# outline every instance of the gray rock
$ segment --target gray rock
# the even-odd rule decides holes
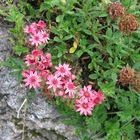
[[[28,93],[28,91],[23,85],[19,84],[15,77],[10,74],[11,70],[7,68],[2,66],[1,68],[0,66],[0,140],[67,140],[65,139],[72,140],[77,140],[79,139],[74,136],[75,129],[73,127],[65,125],[60,121],[60,117],[62,120],[62,117],[57,111],[54,106],[53,106],[46,102],[44,98],[41,96],[37,96],[33,102],[27,106],[27,105],[22,107],[20,114],[20,118],[17,118],[17,113],[26,96]],[[11,36],[8,34],[7,29],[3,27],[2,29],[0,26],[0,61],[4,61],[10,56],[12,47],[8,41]]]

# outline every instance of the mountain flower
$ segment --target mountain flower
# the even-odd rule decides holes
[[[81,99],[76,100],[76,111],[81,113],[79,114],[82,115],[86,115],[84,116],[91,115],[92,115],[93,106],[92,103],[89,102],[81,98]]]
[[[58,89],[62,87],[61,84],[62,84],[61,79],[61,78],[56,76],[50,75],[49,75],[47,79],[46,85],[47,84],[48,85],[48,89],[52,88],[54,91],[54,93],[57,89],[58,87]]]
[[[33,89],[40,87],[41,78],[40,77],[37,73],[35,70],[35,72],[31,71],[29,71],[28,76],[27,74],[24,80],[25,84],[25,86],[29,86],[30,90],[32,88],[35,88]]]

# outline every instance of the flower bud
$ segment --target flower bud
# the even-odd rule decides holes
[[[132,82],[135,75],[135,73],[134,69],[133,69],[128,66],[127,66],[123,68],[122,68],[119,73],[119,80],[118,80],[123,86],[131,84],[131,82]]]
[[[133,31],[136,31],[138,28],[138,20],[136,16],[132,14],[126,14],[128,15],[124,15],[120,21],[119,26],[120,31],[124,32],[125,33],[129,33]]]
[[[122,4],[118,2],[114,2],[110,4],[108,8],[108,12],[110,16],[112,19],[113,20],[114,20],[118,17],[122,17],[125,13],[125,9],[122,5]]]

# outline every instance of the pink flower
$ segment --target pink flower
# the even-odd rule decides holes
[[[24,32],[27,33],[32,33],[30,31],[30,29],[31,31],[30,26],[26,25],[24,29]]]
[[[38,69],[40,71],[41,71],[49,67],[52,67],[51,56],[51,54],[47,53],[49,54],[42,54],[44,53],[40,50],[37,49],[33,50],[31,54],[27,55],[25,59],[25,62],[27,66],[31,66]]]
[[[42,28],[42,29],[46,27],[46,23],[44,21],[40,20],[37,25],[41,28]]]
[[[49,70],[42,70],[41,73],[41,77],[42,75],[43,79],[46,79],[44,80],[48,79],[48,78],[50,71]]]
[[[47,80],[49,80],[45,83],[48,85],[48,89],[53,88],[54,92],[55,92],[57,88],[61,88],[61,83],[62,85],[61,78],[56,76],[50,75],[49,75]]]
[[[58,67],[55,67],[57,71],[56,72],[57,75],[60,76],[65,77],[63,76],[68,76],[72,73],[70,72],[71,68],[69,68],[69,64],[63,64],[62,66],[60,63]]]
[[[80,89],[80,93],[77,98],[79,99],[76,99],[76,111],[79,111],[81,115],[82,114],[87,115],[91,115],[91,111],[94,107],[95,106],[98,104],[101,104],[103,102],[104,98],[103,94],[101,92],[97,92],[94,90],[92,90],[92,86],[90,85],[86,86],[83,87],[85,88]]]
[[[65,93],[68,94],[69,98],[74,98],[74,96],[76,88],[73,82],[71,80],[65,83],[65,90],[66,88]]]
[[[72,74],[70,75],[72,76],[70,76],[72,80],[75,80],[76,76]]]
[[[37,25],[34,21],[31,25],[26,25],[24,29],[24,32],[30,34],[36,34],[37,30]]]
[[[37,88],[40,87],[40,83],[41,81],[40,76],[36,73],[38,72],[34,71],[36,72],[30,71],[27,77],[27,74],[24,80],[25,84],[25,86],[29,86],[30,90],[33,86],[33,88]]]
[[[52,60],[51,59],[52,57],[50,53],[47,53],[46,55],[46,59]]]
[[[59,96],[64,97],[65,96],[65,92],[62,90],[58,91],[55,95],[55,96]]]
[[[25,59],[25,63],[28,67],[29,66],[35,63],[35,57],[33,55],[29,54],[30,55],[26,55]]]
[[[30,29],[31,27],[34,31],[35,34],[37,31],[37,24],[38,23],[34,22],[30,24]]]
[[[31,26],[26,25],[24,29],[24,32],[29,34],[32,33],[30,34],[35,34],[35,32],[34,28],[31,28]]]
[[[47,53],[49,54],[45,54],[47,55],[43,57],[42,62],[45,66],[46,68],[51,67],[52,67],[51,56],[51,54]]]
[[[41,39],[42,39],[42,35],[39,31],[37,34],[33,35],[30,36],[32,37],[28,40],[30,41],[32,46],[36,46],[37,47],[41,45],[42,44]]]
[[[43,53],[42,51],[38,49],[34,49],[31,54],[35,57],[36,57],[40,55],[40,56],[44,54]]]
[[[101,104],[104,100],[105,97],[104,96],[101,92],[96,92],[96,90],[92,99],[93,104],[98,105],[96,104]]]
[[[81,113],[79,114],[82,115],[86,115],[84,116],[91,115],[92,115],[93,105],[89,102],[85,100],[81,99],[77,99],[76,102],[76,111]]]
[[[28,76],[32,70],[33,73],[34,72],[36,71],[34,69],[30,69],[28,70],[24,70],[22,71],[22,75],[24,78],[28,77]]]
[[[49,39],[49,35],[46,31],[45,29],[46,25],[44,21],[40,20],[38,23],[34,22],[32,24],[28,25],[24,28],[24,32],[29,34],[29,38],[30,36],[29,42],[32,46],[36,46],[37,47],[41,45],[41,44],[45,44],[47,43]]]
[[[88,101],[89,101],[93,98],[94,94],[92,88],[92,86],[90,85],[86,86],[83,87],[85,88],[80,89],[80,93],[79,96],[84,99]]]
[[[36,65],[37,69],[41,71],[45,69],[45,66],[41,63],[43,62],[38,62],[40,61],[36,62],[35,67]]]
[[[42,39],[41,37],[42,44],[46,44],[48,42],[49,38],[49,34],[48,34],[44,31],[40,32],[42,33]]]

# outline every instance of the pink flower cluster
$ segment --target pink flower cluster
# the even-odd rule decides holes
[[[24,76],[24,81],[26,86],[29,86],[29,88],[36,88],[40,87],[40,84],[42,80],[46,79],[49,74],[49,68],[52,67],[51,56],[51,54],[47,53],[49,54],[45,54],[40,50],[36,49],[32,51],[31,54],[26,55],[25,59],[25,63],[29,68],[28,70],[24,70],[22,73],[23,78]]]
[[[37,47],[43,44],[46,44],[47,43],[49,39],[49,34],[46,32],[45,27],[46,29],[46,25],[44,21],[40,20],[38,23],[34,22],[29,25],[26,25],[25,29],[24,27],[24,32],[28,34],[29,36],[29,41],[32,46],[36,46]]]
[[[69,66],[69,64],[65,64],[65,62],[63,65],[59,64],[59,66],[55,67],[55,73],[51,75],[48,76],[48,81],[45,83],[48,85],[48,89],[52,89],[53,91],[54,93],[55,91],[55,96],[60,96],[64,98],[70,98],[70,99],[74,98],[75,93],[76,91],[76,87],[73,81],[75,78],[75,77],[73,74],[72,76],[71,69]]]
[[[104,101],[104,97],[102,93],[100,92],[98,92],[94,90],[92,90],[92,86],[90,85],[86,86],[83,86],[85,87],[79,90],[80,94],[78,94],[79,98],[77,98],[75,104],[76,102],[76,110],[78,113],[79,111],[81,115],[85,115],[85,116],[93,114],[92,113],[92,111],[95,106],[102,103]]]
[[[91,115],[92,111],[95,106],[102,103],[104,99],[103,93],[92,90],[92,85],[84,86],[83,88],[79,89],[79,88],[75,82],[75,74],[74,76],[71,72],[72,68],[70,68],[69,64],[58,64],[60,65],[54,67],[52,64],[51,58],[51,54],[44,54],[42,50],[39,50],[39,46],[48,42],[49,38],[49,36],[45,30],[46,26],[45,22],[40,20],[37,24],[34,22],[24,28],[24,32],[29,36],[29,41],[32,46],[36,46],[36,50],[35,48],[31,53],[31,54],[26,55],[25,59],[25,63],[28,68],[28,69],[23,71],[22,74],[23,78],[24,78],[23,82],[24,82],[26,87],[27,85],[30,89],[33,88],[35,89],[40,88],[41,90],[45,88],[49,93],[53,93],[54,96],[59,96],[63,98],[63,99],[67,99],[74,100],[76,112],[80,112],[80,115],[86,115],[84,116]]]
[[[25,59],[25,63],[29,68],[29,70],[24,70],[22,73],[23,77],[25,78],[24,81],[26,86],[29,86],[29,88],[36,88],[40,87],[40,83],[42,78],[44,82],[45,80],[48,89],[52,89],[56,96],[63,96],[65,99],[68,95],[69,98],[74,98],[74,94],[76,89],[75,85],[73,81],[75,78],[75,76],[71,74],[71,69],[69,66],[69,64],[62,64],[64,65],[59,64],[59,66],[55,67],[54,66],[55,72],[53,73],[50,72],[50,68],[53,66],[51,60],[51,54],[45,54],[40,50],[36,49],[32,51],[31,54],[26,55]]]
[[[59,96],[65,99],[75,100],[76,111],[83,115],[87,116],[92,114],[92,111],[94,107],[95,106],[102,103],[104,99],[104,95],[100,92],[95,92],[97,91],[93,90],[91,85],[87,86],[85,86],[79,90],[79,88],[75,82],[75,74],[74,76],[71,72],[72,68],[70,68],[69,64],[58,64],[60,65],[54,67],[52,64],[51,59],[51,54],[44,54],[41,50],[37,49],[35,49],[29,54],[25,57],[25,63],[29,69],[22,72],[22,75],[24,79],[25,86],[27,86],[31,89],[32,88],[36,89],[37,88],[45,88],[42,85],[51,93],[55,96]]]

